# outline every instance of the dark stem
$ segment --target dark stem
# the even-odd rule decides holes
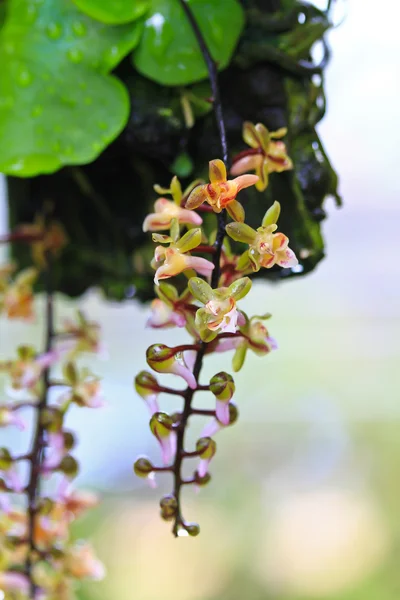
[[[215,115],[221,143],[222,158],[228,170],[228,147],[222,106],[219,89],[217,67],[210,53],[191,9],[185,0],[179,1],[191,25],[207,66],[212,92]],[[177,449],[174,463],[172,467],[174,478],[174,488],[173,493],[177,501],[177,509],[173,527],[173,532],[176,537],[180,529],[185,523],[183,516],[180,495],[182,486],[187,484],[181,473],[182,462],[185,454],[184,445],[184,438],[189,416],[193,414],[192,401],[195,391],[188,387],[184,395],[184,406],[177,433]],[[226,215],[224,211],[218,214],[218,227],[216,239],[214,246],[213,261],[214,267],[211,283],[212,288],[217,288],[221,272],[220,261],[223,242],[225,234]],[[206,342],[202,342],[197,354],[193,372],[196,382],[198,382],[207,346]]]
[[[37,515],[37,500],[40,494],[41,472],[44,458],[45,442],[45,430],[41,422],[41,417],[43,410],[47,407],[48,399],[48,393],[50,386],[50,366],[44,370],[42,378],[43,391],[39,402],[36,406],[36,416],[35,431],[29,460],[30,464],[29,480],[26,489],[28,500],[28,551],[26,565],[26,574],[30,581],[30,590],[31,598],[35,597],[37,587],[34,582],[32,576],[32,554],[36,549],[36,545],[34,536],[36,513]],[[44,272],[46,291],[45,322],[46,323],[45,344],[44,352],[50,352],[52,348],[52,343],[54,335],[54,315],[53,298],[52,269],[51,256],[47,252],[46,259],[47,266]]]

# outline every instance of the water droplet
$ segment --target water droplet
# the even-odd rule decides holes
[[[78,63],[82,62],[83,58],[83,56],[82,51],[77,48],[70,48],[67,53],[68,59],[72,62],[77,64]]]
[[[113,46],[107,50],[104,54],[103,60],[106,62],[114,62],[116,58],[117,58],[119,54],[119,50],[118,46]]]
[[[31,116],[35,118],[35,117],[39,117],[43,112],[43,108],[41,105],[38,105],[34,106],[31,112]]]
[[[47,25],[46,30],[47,36],[52,39],[55,40],[60,38],[62,34],[62,28],[61,24],[53,22],[52,22]]]
[[[72,24],[72,29],[76,36],[81,37],[85,36],[87,32],[87,28],[85,24],[81,21],[77,21]]]
[[[93,103],[93,99],[90,97],[85,97],[84,102],[87,105],[91,105]]]
[[[108,124],[105,122],[101,121],[97,123],[98,127],[102,130],[106,130],[108,128]]]
[[[23,87],[27,87],[32,84],[33,79],[32,75],[27,69],[23,69],[18,73],[17,80],[18,84]]]

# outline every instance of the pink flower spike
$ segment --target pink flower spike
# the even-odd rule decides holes
[[[11,409],[6,406],[2,406],[0,409],[0,427],[13,426],[17,427],[21,431],[26,430],[26,425],[23,419],[19,416],[17,411]]]
[[[216,415],[218,419],[222,424],[226,426],[229,425],[230,420],[229,403],[230,402],[225,402],[217,399],[216,404]]]
[[[150,412],[151,417],[154,413],[161,411],[160,410],[158,402],[158,394],[154,393],[145,397],[144,400]]]
[[[44,469],[50,471],[56,468],[60,463],[66,452],[64,441],[64,437],[61,431],[56,432],[48,434],[48,454],[47,454],[43,465]]]
[[[201,459],[199,462],[197,470],[197,472],[200,478],[202,478],[206,475],[208,471],[208,467],[211,460],[212,459]]]
[[[8,471],[3,472],[3,476],[7,486],[15,493],[20,493],[23,491],[24,487],[23,483],[19,475],[17,470],[14,465],[7,470]]]
[[[225,338],[218,339],[217,343],[214,349],[214,352],[222,353],[228,351],[236,349],[243,342],[243,338],[239,336],[233,336]]]
[[[0,573],[0,590],[19,593],[24,594],[28,594],[29,590],[29,581],[27,577],[23,574],[18,572],[10,571],[7,571]]]
[[[159,436],[158,439],[161,447],[163,464],[167,466],[175,456],[177,441],[176,431],[171,431],[168,436]]]

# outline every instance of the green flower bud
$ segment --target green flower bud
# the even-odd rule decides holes
[[[62,472],[66,475],[71,479],[77,476],[79,469],[79,465],[75,458],[71,455],[67,455],[63,457],[63,458],[59,466],[58,465],[58,470]]]
[[[211,478],[210,472],[209,474],[208,472],[203,476],[201,477],[197,471],[194,473],[194,477],[196,485],[201,487],[206,485],[210,482]]]
[[[229,421],[229,425],[233,425],[237,420],[239,415],[239,413],[238,409],[236,405],[232,403],[230,403],[229,406],[229,415],[230,419]]]
[[[68,451],[74,448],[76,442],[75,437],[73,433],[69,431],[63,431],[64,445],[65,449]]]
[[[198,524],[196,523],[186,523],[184,527],[190,536],[195,537],[200,534],[200,528]]]
[[[50,432],[58,432],[62,428],[63,422],[63,418],[64,416],[62,412],[56,408],[52,407],[47,407],[49,408],[44,409],[41,413],[40,421],[43,428]]]
[[[171,431],[172,431],[174,422],[170,415],[162,412],[154,413],[150,420],[150,427],[151,431],[155,437],[160,438],[169,436]]]
[[[11,455],[8,449],[4,447],[3,447],[1,448],[0,449],[0,470],[5,471],[9,470],[12,466],[13,464],[13,460]]]
[[[235,386],[234,381],[231,375],[225,372],[220,372],[212,377],[210,381],[210,391],[215,395],[217,399],[225,402],[229,402],[233,396],[235,390]]]
[[[162,497],[160,501],[161,515],[163,519],[168,521],[174,519],[176,515],[178,507],[178,504],[175,496],[171,494],[172,495],[166,495]]]
[[[134,382],[136,391],[142,398],[146,398],[149,394],[150,396],[159,390],[158,380],[148,371],[141,371],[135,378]]]
[[[137,476],[142,478],[146,478],[153,472],[154,468],[153,464],[150,461],[147,457],[139,457],[135,462],[133,467],[134,471]]]
[[[199,458],[211,460],[211,458],[215,455],[217,446],[215,441],[209,437],[203,437],[198,440],[196,444],[196,450],[199,454]]]

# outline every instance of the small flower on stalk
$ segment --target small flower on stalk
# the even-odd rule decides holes
[[[154,205],[155,212],[148,215],[143,224],[143,231],[158,231],[170,229],[173,219],[177,220],[179,224],[187,224],[202,225],[202,218],[197,214],[180,206],[184,197],[178,177],[174,176],[169,189],[162,188],[158,185],[154,186],[155,191],[160,194],[171,194],[173,198],[173,202],[163,197],[159,198]]]
[[[175,221],[172,228],[172,236],[168,236],[159,234],[153,234],[153,241],[169,245],[168,247],[156,246],[154,258],[152,265],[156,270],[154,281],[158,286],[161,279],[166,279],[179,274],[189,269],[192,269],[204,276],[209,277],[214,267],[213,263],[203,258],[192,256],[188,253],[199,245],[202,240],[202,233],[200,228],[191,229],[180,238]]]
[[[173,285],[163,282],[157,286],[155,286],[155,291],[158,296],[151,304],[152,314],[147,321],[147,325],[153,328],[186,327],[191,334],[195,335],[194,328],[194,316],[197,308],[191,303],[192,297],[188,289],[185,289],[180,296]]]
[[[146,371],[142,371],[135,377],[135,388],[137,393],[142,397],[149,409],[151,417],[154,413],[159,412],[158,398],[159,394],[159,386],[156,378],[150,373]]]
[[[230,420],[229,403],[233,396],[235,391],[235,386],[234,381],[231,375],[225,372],[220,372],[212,377],[210,381],[210,391],[216,396],[216,418],[224,425],[229,425]]]
[[[241,256],[238,264],[240,268],[251,267],[253,271],[258,271],[261,267],[270,268],[276,264],[284,268],[292,267],[299,264],[295,254],[288,246],[289,240],[283,233],[274,233],[277,228],[276,223],[279,217],[280,211],[280,206],[279,202],[275,202],[266,213],[262,222],[262,226],[256,231],[249,226],[243,223],[230,223],[226,226],[226,230],[229,236],[236,241],[247,243],[250,249]]]
[[[36,218],[34,223],[20,225],[16,230],[16,233],[27,238],[32,238],[31,246],[32,250],[32,256],[35,263],[42,269],[46,264],[46,254],[50,253],[56,257],[68,242],[68,238],[62,225],[55,220],[46,225],[44,216],[39,214]]]
[[[17,350],[17,359],[10,361],[5,361],[0,363],[0,371],[6,371],[11,380],[11,387],[15,390],[22,390],[33,391],[43,373],[43,371],[53,365],[59,358],[59,353],[56,351],[52,351],[42,354],[37,354],[33,347],[29,346],[20,346]]]
[[[83,368],[79,372],[73,362],[67,362],[63,368],[63,372],[66,383],[71,387],[67,401],[69,400],[82,407],[97,408],[103,407],[105,403],[101,387],[100,378],[96,377],[89,369]]]
[[[239,279],[226,288],[212,289],[204,280],[194,277],[190,279],[188,286],[194,297],[204,304],[204,307],[197,310],[195,322],[202,341],[210,342],[221,332],[236,333],[237,325],[242,322],[242,318],[236,307],[236,301],[242,299],[249,291],[251,287],[251,281],[247,277]]]
[[[196,450],[199,454],[200,460],[197,470],[198,477],[201,479],[204,478],[208,471],[208,467],[210,462],[214,456],[216,452],[216,442],[209,437],[201,437],[196,444]]]
[[[21,431],[25,429],[26,425],[24,421],[19,416],[17,411],[10,408],[6,406],[0,406],[0,427],[14,426],[21,430]]]
[[[175,455],[176,451],[176,432],[174,429],[174,423],[172,418],[164,412],[158,412],[151,417],[150,424],[150,428],[153,434],[157,439],[160,444],[162,452],[162,459],[164,464],[168,465]]]
[[[232,180],[227,180],[226,166],[222,160],[218,159],[209,162],[209,173],[210,183],[197,186],[190,194],[185,207],[192,210],[197,208],[206,202],[213,208],[214,212],[219,213],[225,208],[231,217],[236,221],[243,222],[245,217],[243,207],[236,199],[238,193],[243,189],[257,183],[259,176],[246,174],[239,176]]]
[[[10,592],[11,595],[10,598],[16,597],[16,598],[20,597],[20,593],[24,597],[29,591],[29,579],[23,573],[16,571],[5,571],[0,573],[0,591]]]
[[[17,469],[17,466],[12,457],[8,449],[4,447],[0,449],[0,472],[2,473],[4,481],[8,489],[13,492],[18,493],[22,492],[23,488],[23,484]]]
[[[239,413],[237,407],[234,403],[230,402],[228,405],[229,409],[229,421],[228,425],[225,425],[218,420],[218,418],[213,419],[209,422],[206,425],[203,429],[201,433],[201,438],[208,437],[212,437],[221,430],[227,427],[233,425],[237,421]]]
[[[87,320],[83,312],[78,310],[76,321],[69,319],[64,319],[64,327],[60,334],[61,338],[65,337],[68,341],[62,345],[69,349],[70,349],[70,358],[74,357],[83,352],[92,353],[100,353],[105,351],[100,341],[100,325],[96,322]]]
[[[269,319],[271,315],[269,313],[261,316],[254,316],[250,319],[243,313],[245,323],[239,327],[240,336],[218,340],[212,350],[219,353],[235,350],[232,364],[235,372],[239,371],[242,367],[244,363],[246,355],[248,349],[252,350],[257,356],[263,356],[278,348],[275,339],[270,336],[268,330],[262,322],[264,320]]]
[[[178,508],[178,504],[175,496],[171,494],[162,497],[160,501],[160,510],[161,518],[166,521],[169,521],[174,519],[177,513]]]
[[[91,546],[87,543],[81,542],[67,549],[64,563],[66,572],[71,576],[77,579],[85,579],[100,580],[104,578],[105,574],[105,569],[102,563],[97,559]]]
[[[147,349],[146,356],[147,362],[150,367],[157,372],[162,373],[170,373],[178,375],[184,379],[190,388],[194,389],[197,387],[197,383],[192,371],[189,367],[188,361],[193,357],[189,356],[184,356],[190,352],[180,352],[163,344],[154,344]]]
[[[20,272],[12,282],[5,283],[4,279],[0,279],[0,313],[4,312],[7,317],[11,319],[23,319],[28,321],[32,320],[34,316],[33,305],[33,299],[34,299],[32,287],[38,275],[38,271],[33,268],[27,268]]]
[[[254,170],[259,178],[255,185],[257,190],[262,191],[266,189],[268,185],[269,174],[273,172],[282,172],[293,168],[293,164],[287,153],[285,143],[281,141],[275,141],[285,136],[287,132],[287,128],[282,128],[275,132],[270,132],[263,124],[259,123],[255,125],[250,122],[245,122],[243,126],[243,140],[252,148],[242,152],[233,159],[233,165],[230,171],[232,175],[239,175]]]

